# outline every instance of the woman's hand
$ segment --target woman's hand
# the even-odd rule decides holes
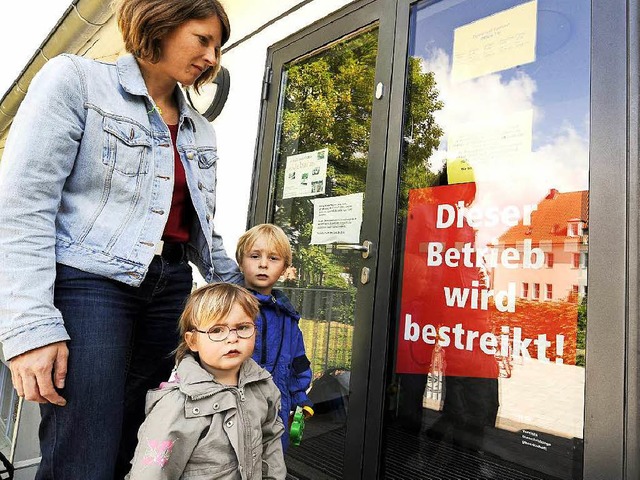
[[[57,342],[24,353],[11,359],[10,366],[13,384],[19,396],[31,401],[42,403],[52,403],[59,406],[66,406],[66,400],[58,394],[54,387],[54,382],[56,388],[63,388],[67,371],[68,350],[66,342]]]

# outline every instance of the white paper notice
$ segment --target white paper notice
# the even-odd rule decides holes
[[[327,169],[328,147],[320,150],[298,154],[287,157],[285,171],[283,194],[282,199],[319,195],[325,193]]]
[[[451,126],[447,142],[449,158],[460,157],[465,159],[472,165],[478,165],[491,160],[506,159],[512,161],[526,160],[531,153],[532,145],[533,111],[528,109],[494,121],[462,124]]]
[[[453,62],[451,76],[454,82],[462,81],[525,64],[535,61],[535,54],[537,19],[537,0],[534,0],[454,29]]]
[[[328,244],[336,242],[353,243],[359,243],[363,212],[363,192],[349,195],[316,199],[312,200],[314,207],[314,213],[311,240],[310,244]]]

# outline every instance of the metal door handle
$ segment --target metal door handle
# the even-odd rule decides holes
[[[362,245],[354,244],[334,244],[335,248],[341,250],[353,250],[362,252],[362,258],[368,258],[371,252],[372,246],[373,248],[373,243],[367,240],[365,240]]]

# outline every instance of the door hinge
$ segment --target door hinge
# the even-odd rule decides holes
[[[266,101],[268,97],[271,83],[272,81],[272,71],[271,67],[268,67],[265,71],[265,73],[263,79],[261,98],[262,101]]]

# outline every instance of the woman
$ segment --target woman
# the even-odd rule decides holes
[[[124,477],[135,447],[136,432],[144,417],[145,392],[167,378],[172,366],[171,353],[177,345],[177,320],[193,282],[188,260],[194,263],[207,281],[243,281],[234,262],[227,257],[221,239],[213,229],[216,176],[216,139],[211,125],[187,105],[177,83],[198,88],[217,74],[221,46],[229,39],[229,20],[218,0],[117,0],[117,19],[128,53],[113,65],[64,54],[49,61],[34,79],[11,128],[0,169],[0,338],[18,395],[41,404],[42,421],[40,431],[42,459],[36,478],[110,479]]]

